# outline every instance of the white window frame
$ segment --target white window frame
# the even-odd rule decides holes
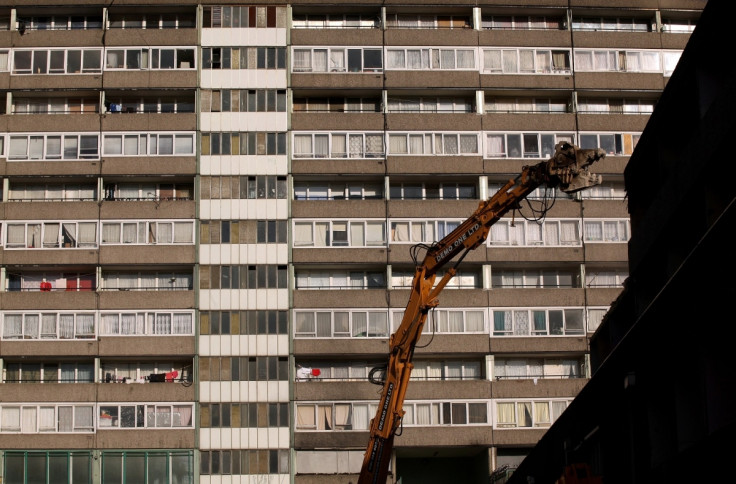
[[[490,315],[491,337],[555,337],[578,336],[585,334],[585,316],[584,309],[571,307],[561,308],[490,308]],[[503,328],[496,329],[496,315],[503,317]],[[542,316],[543,321],[537,321],[537,316]],[[580,327],[575,327],[578,322]],[[536,325],[541,322],[541,326]],[[575,326],[571,323],[575,322]]]
[[[394,156],[414,156],[418,155],[451,156],[476,156],[480,155],[481,144],[477,132],[388,132],[387,155]],[[473,145],[469,149],[467,143]]]
[[[120,221],[112,220],[105,220],[100,222],[100,245],[191,245],[195,243],[194,235],[195,225],[194,220],[176,219],[165,219],[149,221],[129,219]],[[168,240],[161,240],[161,235],[168,236]]]
[[[301,46],[292,46],[291,69],[293,73],[340,73],[344,74],[367,73],[373,73],[384,72],[384,53],[381,47],[341,46],[321,46],[317,47]],[[365,56],[367,51],[375,51],[380,53],[381,59],[381,67],[365,67]],[[350,67],[350,51],[361,51],[361,66],[356,70]]]
[[[292,157],[296,159],[364,159],[383,158],[385,154],[384,141],[384,134],[380,132],[292,132]],[[380,151],[369,151],[369,145],[380,142]]]
[[[531,428],[548,427],[552,425],[562,412],[556,415],[554,408],[563,404],[565,408],[571,403],[572,399],[542,399],[516,400],[499,399],[493,401],[493,429],[520,428]],[[501,422],[502,413],[500,409],[499,405],[513,405],[513,415],[507,415],[503,417],[508,420]],[[526,419],[520,418],[520,413],[522,406],[528,414],[528,425],[521,421]],[[547,409],[546,413],[542,410],[546,404]]]
[[[99,133],[13,133],[7,135],[9,148],[8,161],[42,161],[95,160],[100,158],[100,152]],[[82,147],[83,142],[88,143],[93,140],[95,141],[94,153],[91,147]]]
[[[483,47],[480,51],[483,61],[481,73],[486,74],[538,75],[570,75],[572,71],[571,50],[567,48],[542,47],[536,48]],[[566,54],[567,66],[556,67],[554,63],[555,54]]]
[[[341,220],[330,219],[326,220],[319,219],[307,220],[293,219],[293,232],[294,246],[299,248],[310,247],[320,248],[325,247],[367,247],[386,246],[386,229],[384,220],[375,219],[353,220],[349,219]],[[378,234],[380,230],[381,239],[369,239],[369,234]],[[358,240],[361,236],[363,240]]]
[[[38,404],[30,403],[6,404],[0,405],[0,433],[34,434],[55,433],[95,433],[95,405],[87,403],[76,403],[70,402],[62,404]],[[59,430],[61,417],[59,413],[61,408],[66,409],[71,408],[71,430],[67,431]],[[7,427],[8,414],[17,408],[18,426]],[[42,427],[43,423],[40,414],[42,410],[48,419],[50,411],[53,417],[54,426]],[[86,417],[90,418],[89,425],[79,421],[78,416],[83,410],[90,413]]]
[[[103,133],[102,148],[102,154],[107,157],[144,156],[148,155],[163,156],[193,156],[195,152],[195,132],[153,132],[137,133],[133,132],[113,133]],[[168,147],[163,150],[163,146]]]
[[[194,334],[194,312],[183,310],[156,310],[154,311],[101,311],[99,315],[99,328],[98,333],[101,337],[132,336],[159,337],[182,336],[189,336]]]
[[[501,219],[491,227],[486,246],[497,248],[506,247],[582,247],[581,228],[581,223],[579,219],[546,219],[540,224],[534,221],[520,220],[514,220],[512,225],[512,221],[508,219]]]
[[[427,70],[478,71],[477,49],[469,47],[418,47],[414,46],[406,47],[393,47],[385,47],[386,70],[406,70],[410,71]],[[466,64],[473,64],[461,67],[457,67],[461,57]],[[418,62],[410,63],[409,58],[411,54]],[[472,62],[468,62],[467,56],[472,56]]]
[[[554,146],[558,143],[563,141],[575,144],[576,135],[571,132],[482,132],[484,145],[483,156],[487,159],[497,158],[512,159],[548,159],[555,151]],[[525,142],[533,143],[536,139],[536,151],[533,145],[529,145],[529,149],[525,148]]]
[[[96,337],[97,320],[96,313],[80,311],[73,312],[37,311],[6,311],[0,314],[3,322],[1,340],[54,340],[63,341],[88,340]],[[18,321],[14,321],[11,328],[11,318]],[[53,327],[50,323],[53,318]],[[20,321],[21,326],[17,327]]]
[[[193,404],[182,402],[169,403],[165,402],[147,403],[127,402],[125,403],[98,403],[97,408],[97,428],[101,429],[110,430],[173,429],[182,429],[193,428],[195,416]],[[122,426],[122,409],[133,407],[133,426]],[[181,425],[181,410],[185,410],[188,415],[188,424]],[[139,407],[143,407],[143,422],[138,422],[138,415]],[[179,411],[179,425],[176,424],[177,408]]]
[[[97,234],[98,228],[97,221],[90,220],[19,221],[15,220],[5,222],[4,239],[4,247],[9,250],[18,249],[68,249],[72,248],[83,249],[95,248],[99,247]],[[24,237],[22,241],[18,238],[11,241],[10,237],[15,235],[22,229]],[[94,240],[82,239],[94,235]],[[86,230],[82,231],[83,226]]]
[[[423,330],[425,334],[431,333],[446,334],[488,334],[488,317],[489,313],[487,308],[437,308],[429,312],[428,317]],[[398,329],[404,316],[404,309],[391,309],[391,322],[392,332],[396,332]],[[470,321],[475,318],[475,322]],[[477,326],[480,321],[480,327]]]
[[[386,272],[357,270],[353,271],[326,271],[306,270],[295,273],[295,280],[296,290],[335,290],[376,289],[386,290]],[[382,283],[379,285],[371,285],[373,280]]]
[[[131,47],[106,47],[104,54],[104,71],[120,71],[161,70],[167,71],[172,70],[196,70],[197,48],[192,46],[161,46]],[[162,67],[162,52],[167,52],[171,57],[172,62],[171,67]],[[131,57],[138,53],[138,67],[127,67],[128,64],[129,52]],[[117,55],[122,52],[123,59],[110,66],[112,59],[111,54]],[[191,55],[187,55],[186,58],[191,60],[182,60],[180,57],[182,51],[191,51]],[[169,60],[167,55],[167,66]]]
[[[102,58],[103,48],[36,48],[32,49],[13,49],[11,74],[16,75],[59,75],[82,74],[100,74],[102,71]],[[31,52],[30,67],[18,70],[16,64],[16,54],[26,52]],[[69,52],[79,52],[79,71],[69,71],[75,67],[69,65]],[[98,52],[97,61],[98,66],[89,67],[85,67],[85,64],[93,60],[91,57],[94,52]],[[59,61],[59,55],[61,55],[61,62],[63,62],[63,68],[54,67],[53,61]],[[34,72],[34,64],[38,69],[43,69],[43,72]],[[34,61],[37,55],[39,58],[37,63]],[[51,58],[56,56],[56,60]],[[39,64],[44,63],[43,67]]]
[[[583,223],[583,238],[586,243],[625,243],[629,241],[631,236],[630,222],[629,219],[586,219]]]

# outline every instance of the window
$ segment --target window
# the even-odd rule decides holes
[[[168,12],[164,13],[148,12],[144,13],[132,11],[123,11],[111,9],[108,14],[108,29],[163,29],[196,28],[196,14],[193,12]]]
[[[355,132],[343,133],[328,132],[324,133],[293,133],[292,154],[294,158],[382,158],[384,154],[384,137],[382,133],[365,133]]]
[[[3,383],[94,383],[94,365],[91,361],[86,363],[78,362],[49,362],[31,363],[27,362],[15,363],[11,361],[6,361]],[[50,318],[54,315],[44,314],[41,331],[45,331],[41,338],[47,339],[56,337]]]
[[[260,449],[258,450],[224,450],[200,451],[200,457],[201,461],[200,474],[205,475],[240,475],[263,474],[289,474],[289,449]]]
[[[247,403],[200,403],[200,427],[205,428],[266,428],[289,427],[289,403]]]
[[[424,329],[424,333],[430,333],[434,332],[443,334],[466,333],[487,333],[487,326],[486,321],[487,315],[487,311],[480,309],[463,309],[459,308],[449,309],[438,309],[429,312]],[[404,310],[391,310],[392,326],[393,333],[398,330],[404,316]]]
[[[630,235],[629,224],[628,220],[586,220],[584,223],[584,241],[589,242],[613,243],[624,242],[628,242]]]
[[[99,99],[91,98],[58,98],[54,97],[38,98],[33,97],[25,98],[13,98],[12,112],[15,114],[55,114],[78,113],[95,113],[99,112]]]
[[[288,279],[286,265],[214,265],[210,266],[204,265],[200,266],[200,289],[287,289]]]
[[[199,378],[204,381],[281,381],[288,380],[288,357],[268,356],[247,357],[230,356],[226,357],[200,357]]]
[[[61,405],[20,405],[14,404],[0,405],[0,432],[29,434],[34,433],[94,433],[94,405],[70,404]]]
[[[192,311],[178,311],[126,312],[101,312],[100,317],[100,336],[155,336],[190,335],[194,334],[193,315]]]
[[[632,154],[641,136],[639,133],[586,133],[580,135],[580,147],[584,149],[597,148],[601,148],[609,155],[622,155],[627,156]]]
[[[389,133],[388,148],[388,155],[476,155],[480,154],[478,137],[477,133],[431,133],[412,132],[408,133]]]
[[[531,336],[570,335],[579,335],[584,334],[583,323],[583,309],[516,309],[512,310],[492,309],[493,325],[493,336]]]
[[[249,310],[247,311],[200,311],[200,335],[288,335],[288,311],[276,310]]]
[[[189,428],[193,426],[193,405],[184,403],[168,404],[158,403],[154,404],[99,404],[98,427],[107,429],[124,428]]]
[[[475,183],[453,182],[441,182],[437,183],[421,182],[392,182],[390,188],[390,198],[393,200],[433,200],[437,199],[448,200],[460,200],[473,199],[477,198],[477,191]]]
[[[494,423],[496,428],[519,428],[548,427],[556,421],[569,404],[571,400],[540,400],[536,401],[497,401],[495,405],[496,407],[496,418]]]
[[[529,247],[542,246],[581,246],[580,222],[576,220],[555,220],[545,219],[541,224],[534,221],[517,221],[501,220],[492,226],[488,239],[490,247],[507,247],[525,246]]]
[[[203,28],[282,28],[286,27],[286,8],[277,6],[205,6],[203,10]]]
[[[464,48],[388,48],[386,54],[386,70],[477,70],[476,57],[476,50]]]
[[[194,133],[131,133],[111,134],[105,133],[103,137],[103,155],[108,156],[143,156],[147,155],[168,156],[189,156],[194,154]]]
[[[9,135],[9,147],[8,160],[14,161],[33,160],[62,160],[99,159],[99,134],[59,134],[55,135],[43,134],[17,135]]]
[[[466,269],[458,271],[452,279],[450,279],[446,286],[447,289],[475,289],[480,288],[481,275],[479,271],[466,268]],[[393,269],[391,279],[391,289],[404,289],[411,288],[415,272],[411,270],[404,271]],[[438,280],[442,277],[443,273],[438,273]]]
[[[386,289],[386,284],[385,274],[383,272],[363,271],[341,271],[333,272],[311,271],[310,270],[297,272],[295,279],[296,289]]]
[[[8,291],[75,291],[94,291],[96,287],[94,269],[92,269],[88,272],[81,273],[69,272],[34,272],[8,273]]]
[[[574,143],[576,136],[572,133],[487,133],[485,136],[485,158],[522,158],[547,159],[555,153],[555,145],[560,142],[564,141],[570,143]]]
[[[381,24],[379,12],[370,13],[360,12],[362,13],[336,14],[332,13],[328,14],[312,13],[294,13],[292,20],[292,28],[339,29],[345,28],[356,29],[363,29],[380,28]]]
[[[296,338],[385,338],[389,337],[388,316],[387,311],[361,310],[336,310],[330,311],[308,310],[294,311],[294,334]]]
[[[585,376],[584,367],[584,358],[574,357],[567,357],[557,358],[496,358],[494,361],[494,377],[496,380],[507,379],[533,379],[537,378],[554,379],[580,378]]]
[[[165,291],[169,290],[180,291],[193,290],[192,273],[179,273],[168,271],[158,272],[154,271],[148,272],[111,272],[105,271],[102,275],[101,290],[140,291]]]
[[[92,484],[92,456],[90,451],[63,451],[59,450],[47,451],[17,451],[5,450],[4,455],[4,466],[3,473],[6,482],[13,483],[48,482],[72,482],[82,484]]]
[[[389,96],[387,110],[390,113],[470,113],[475,112],[474,107],[474,100],[469,98],[449,97],[397,97]]]
[[[202,69],[286,69],[286,47],[204,47],[202,50]]]
[[[192,200],[194,191],[193,183],[154,183],[156,182],[132,183],[113,183],[105,185],[104,190],[104,201],[145,201],[168,200]]]
[[[666,75],[671,74],[671,69],[666,69],[662,61],[663,51],[651,50],[584,50],[575,50],[574,59],[576,72],[601,72],[606,71],[662,73]],[[681,52],[672,51],[672,58],[676,60],[672,63],[672,70]]]
[[[440,29],[457,29],[472,28],[471,18],[466,15],[439,15],[417,14],[391,13],[386,14],[386,26],[389,28],[417,28]]]
[[[122,361],[106,360],[101,362],[97,381],[106,383],[117,382],[124,383],[131,379],[142,383],[149,379],[151,374],[171,373],[177,370],[178,376],[166,375],[166,381],[187,382],[192,382],[192,360],[175,362],[173,361],[136,361],[126,360]]]
[[[327,182],[317,181],[313,182],[303,181],[294,181],[294,200],[360,200],[379,199],[383,198],[383,185],[379,183],[365,182]]]
[[[586,287],[592,288],[603,287],[607,288],[612,287],[622,287],[625,280],[628,276],[628,272],[623,270],[595,270],[589,268],[586,272]]]
[[[596,331],[602,322],[609,308],[587,308],[587,331],[591,333]]]
[[[523,270],[519,271],[509,270],[495,270],[492,275],[492,285],[494,289],[513,288],[575,288],[580,287],[580,277],[577,271],[572,270],[568,271],[562,270]]]
[[[286,90],[278,89],[261,89],[239,90],[221,89],[223,90],[201,90],[201,112],[286,112]]]
[[[307,222],[299,221],[294,221],[294,245],[300,247],[357,247],[385,245],[385,223],[381,221],[371,221],[334,220],[330,221],[311,221]]]
[[[412,243],[423,242],[432,243],[443,238],[450,233],[460,225],[461,220],[432,220],[426,221],[404,220],[391,220],[391,243]],[[405,191],[405,193],[415,194],[418,192],[409,192]]]
[[[600,113],[644,114],[651,114],[657,101],[646,99],[629,99],[607,98],[578,98],[577,111],[583,113],[595,114]]]
[[[6,225],[6,235],[5,248],[10,249],[17,248],[21,249],[40,248],[46,249],[69,248],[84,248],[97,247],[97,241],[96,236],[97,226],[96,222],[77,222],[55,221],[53,222],[32,222],[10,223]]]
[[[135,482],[145,484],[174,484],[186,482],[192,482],[195,478],[193,451],[189,450],[122,451],[121,451],[101,451],[102,469],[101,484],[121,484],[127,482]]]
[[[101,73],[101,63],[102,49],[36,49],[34,50],[14,50],[12,74],[64,74]]]
[[[105,53],[105,70],[145,70],[194,69],[195,49],[183,47],[156,47],[150,48],[117,48],[107,49]]]
[[[697,23],[697,19],[669,18],[662,18],[662,31],[668,33],[692,33]]]
[[[482,19],[482,28],[494,30],[561,30],[566,28],[566,19],[562,16],[519,16],[483,14]]]
[[[653,19],[639,18],[634,18],[600,17],[579,17],[573,18],[572,29],[583,31],[618,31],[641,32],[646,32],[651,31],[654,23]]]
[[[351,97],[344,98],[340,97],[299,97],[295,96],[292,102],[294,112],[350,112],[354,113],[367,112],[381,112],[381,102],[380,98],[374,97],[357,98]]]
[[[287,185],[285,176],[269,176],[202,176],[200,182],[200,195],[203,200],[232,199],[286,199],[287,193]]]
[[[190,245],[194,243],[194,222],[185,220],[167,221],[163,220],[155,221],[145,221],[128,220],[124,221],[102,221],[101,240],[102,245]]]
[[[377,48],[318,47],[311,48],[294,47],[292,53],[292,72],[296,73],[301,72],[360,73],[381,72],[383,68],[382,50]]]
[[[522,98],[499,96],[494,96],[489,94],[486,98],[485,103],[485,111],[491,113],[565,113],[570,112],[569,105],[571,100],[562,98],[532,98],[528,97]]]
[[[483,68],[482,73],[507,74],[571,74],[570,51],[566,50],[534,49],[492,49],[484,48],[482,52],[483,58]]]
[[[286,155],[286,133],[280,132],[236,132],[234,133],[201,133],[201,155]]]

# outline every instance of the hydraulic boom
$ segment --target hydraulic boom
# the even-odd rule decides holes
[[[383,389],[376,414],[370,425],[370,438],[364,458],[358,484],[385,484],[392,451],[395,432],[399,429],[404,412],[403,406],[413,364],[412,359],[415,346],[421,336],[429,311],[438,305],[437,297],[455,274],[457,266],[468,252],[475,249],[485,241],[492,225],[540,186],[558,188],[567,193],[572,193],[601,183],[601,176],[590,173],[588,169],[591,164],[606,157],[602,149],[581,149],[564,141],[556,145],[554,155],[548,160],[524,168],[517,178],[509,181],[489,199],[480,203],[478,209],[454,230],[440,241],[426,248],[426,253],[421,263],[417,265],[412,284],[411,293],[401,324],[389,341],[390,350],[383,381]],[[455,264],[447,269],[439,281],[435,284],[437,273],[462,252]]]

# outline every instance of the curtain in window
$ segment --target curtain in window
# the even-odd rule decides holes
[[[478,146],[478,139],[476,135],[460,135],[460,144],[459,148],[461,153],[466,154],[474,154],[479,153]]]
[[[366,135],[366,157],[372,157],[381,156],[384,154],[383,139],[382,135],[374,134],[376,135]]]
[[[36,432],[37,428],[37,407],[22,407],[22,415],[21,428],[22,432],[27,433],[32,433]]]
[[[77,382],[94,382],[94,369],[93,365],[89,364],[79,364],[77,372],[78,373],[77,378]]]
[[[174,412],[173,417],[173,427],[190,427],[192,424],[192,413],[193,407],[190,405],[175,405],[173,409]]]
[[[294,157],[313,157],[312,144],[312,135],[294,135]]]
[[[74,314],[61,314],[59,317],[59,339],[74,339]]]
[[[567,406],[567,402],[563,401],[552,401],[552,411],[550,424],[557,420],[562,413],[563,413]]]
[[[387,68],[392,69],[402,69],[406,67],[406,52],[403,50],[387,50]]]
[[[119,316],[115,314],[105,314],[101,316],[101,334],[106,335],[110,335],[121,334],[120,329]]]
[[[332,336],[331,319],[331,312],[316,312],[316,333],[317,337],[328,338]]]
[[[416,425],[423,426],[428,426],[433,423],[432,416],[432,411],[431,404],[415,404],[415,419]],[[433,420],[435,424],[438,420]]]
[[[431,224],[428,225],[423,222],[411,222],[411,242],[430,242],[434,240],[433,235],[426,235],[425,231],[430,232],[428,233],[433,234],[433,225]]]
[[[407,154],[408,152],[407,136],[402,134],[398,135],[393,134],[389,136],[389,154]]]
[[[326,49],[315,49],[313,53],[314,65],[313,72],[327,72],[328,68],[328,55]]]
[[[487,150],[487,157],[505,157],[506,155],[505,150],[504,135],[488,135],[486,140]]]
[[[103,223],[102,232],[102,243],[104,244],[108,243],[111,244],[115,244],[120,243],[120,232],[121,228],[119,223]]]
[[[6,314],[4,317],[3,334],[3,338],[8,339],[13,339],[22,337],[23,332],[22,329],[22,315],[18,314]]]
[[[392,228],[392,240],[395,242],[405,242],[409,241],[409,222],[394,222]]]
[[[192,314],[188,313],[174,313],[173,318],[173,334],[188,335],[193,334],[193,327]]]
[[[27,224],[27,234],[26,239],[27,247],[32,248],[39,248],[41,245],[41,224]]]
[[[367,314],[364,312],[352,312],[352,337],[363,337],[367,336]]]
[[[501,426],[512,426],[516,424],[515,414],[514,409],[514,403],[510,402],[499,402],[496,404],[497,416],[497,424]]]
[[[482,332],[484,329],[484,316],[483,311],[465,311],[465,332]]]
[[[368,327],[368,335],[374,337],[388,337],[388,325],[387,316],[385,313],[375,312],[369,312],[368,315],[369,326]]]
[[[88,222],[82,223],[81,222],[76,225],[78,225],[79,237],[79,247],[86,246],[88,247],[96,245],[96,235],[97,227],[96,223],[92,222],[86,223]]]
[[[41,337],[44,338],[55,339],[57,335],[56,328],[56,314],[42,314],[41,318]]]
[[[493,311],[494,323],[494,334],[497,335],[510,334],[512,329],[512,315],[511,311]]]
[[[73,407],[69,406],[59,406],[58,409],[58,432],[69,432],[73,431]]]
[[[459,152],[457,135],[442,135],[442,149],[438,150],[438,154],[458,154]]]
[[[76,335],[94,335],[94,315],[90,314],[81,314],[76,316]]]
[[[518,427],[532,427],[532,402],[517,402]]]
[[[514,311],[514,335],[529,335],[530,331],[529,311]]]
[[[315,420],[315,407],[311,403],[306,405],[297,405],[296,410],[296,428],[301,429],[312,429],[316,427]]]
[[[474,50],[457,50],[457,69],[472,69],[475,67],[474,56]]]
[[[173,240],[174,243],[193,243],[193,224],[190,222],[175,222],[173,229],[174,229]]]
[[[26,315],[23,322],[23,334],[25,338],[38,339],[39,337],[39,315]]]
[[[153,330],[153,334],[172,334],[172,318],[171,314],[167,313],[159,313],[155,315],[155,318]]]
[[[173,237],[173,223],[156,222],[156,235],[157,239],[156,242],[160,244],[168,244],[172,243]]]
[[[385,239],[384,231],[384,227],[383,223],[379,222],[370,222],[366,224],[366,239],[367,245],[380,245],[384,243]]]
[[[463,332],[463,324],[464,316],[462,311],[447,311],[446,315],[447,321],[447,331],[454,333],[459,333]]]
[[[335,404],[335,428],[339,430],[351,430],[352,426],[352,421],[351,404]]]
[[[534,421],[535,426],[545,426],[550,424],[549,402],[534,402],[534,407],[535,423]]]
[[[38,430],[42,432],[52,432],[56,430],[56,422],[55,407],[39,407],[38,426]]]
[[[333,430],[333,407],[330,405],[317,405],[317,430]]]
[[[579,242],[580,238],[578,232],[578,222],[564,222],[564,221],[560,223],[561,241],[562,245],[575,245]]]

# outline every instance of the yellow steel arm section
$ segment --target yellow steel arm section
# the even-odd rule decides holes
[[[606,155],[599,149],[582,150],[566,143],[556,145],[555,155],[548,160],[525,168],[515,180],[511,180],[488,200],[481,202],[477,210],[453,231],[439,242],[429,247],[422,263],[417,266],[413,280],[411,294],[400,325],[389,341],[389,355],[382,392],[377,412],[370,425],[370,440],[366,451],[358,484],[385,484],[392,452],[394,435],[404,414],[403,406],[413,365],[411,361],[415,346],[422,333],[429,311],[438,305],[438,296],[455,273],[455,268],[449,268],[435,286],[435,280],[439,271],[460,253],[475,249],[486,240],[491,227],[530,193],[540,186],[558,187],[567,192],[574,192],[600,183],[600,176],[589,174],[587,167]]]

